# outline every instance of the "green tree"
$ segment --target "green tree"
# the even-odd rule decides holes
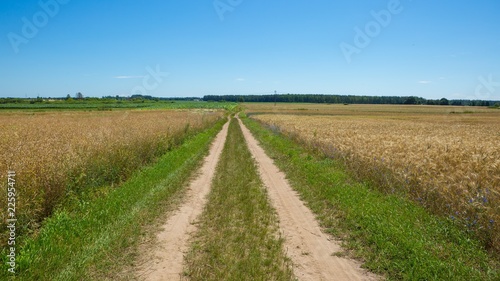
[[[417,99],[414,97],[408,97],[404,102],[404,104],[417,104]]]

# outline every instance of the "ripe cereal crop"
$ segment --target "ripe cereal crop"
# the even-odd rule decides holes
[[[15,171],[16,175],[17,198],[16,212],[21,233],[38,228],[43,219],[50,215],[59,203],[77,198],[86,192],[101,197],[100,191],[102,186],[116,185],[127,178],[131,173],[145,164],[150,163],[180,142],[186,136],[211,126],[223,116],[222,111],[202,110],[128,110],[124,111],[103,111],[85,112],[81,111],[47,112],[23,112],[19,111],[0,113],[0,182],[7,183],[7,171]],[[3,230],[0,241],[3,246],[8,238]],[[0,205],[1,210],[6,210],[6,200],[1,200]],[[2,225],[6,220],[6,212],[1,211]]]
[[[460,224],[468,231],[480,237],[487,248],[500,250],[500,110],[471,107],[346,105],[288,105],[261,107],[249,104],[248,109],[249,115],[270,127],[334,158],[340,158],[353,173],[372,182],[386,193],[404,193],[436,213],[446,216]]]

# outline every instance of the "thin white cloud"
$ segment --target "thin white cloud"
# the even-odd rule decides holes
[[[422,80],[417,82],[420,84],[428,84],[432,83],[432,81],[426,80]]]
[[[115,76],[112,78],[119,79],[133,79],[138,78],[142,78],[145,76]]]
[[[246,80],[243,78],[236,78],[235,81],[242,82]]]

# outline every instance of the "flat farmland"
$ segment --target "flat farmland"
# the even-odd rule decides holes
[[[15,172],[16,201],[15,248],[6,247],[14,231],[1,232],[2,254],[7,269],[0,274],[2,280],[15,270],[15,278],[26,280],[268,280],[498,280],[498,206],[499,200],[498,171],[499,110],[485,108],[455,107],[300,104],[262,104],[240,104],[230,110],[208,109],[120,110],[106,111],[12,111],[0,113],[2,161],[0,169]],[[0,180],[6,182],[13,173],[5,172]],[[2,220],[7,221],[7,213],[3,213]]]
[[[85,112],[81,111],[63,111],[35,112],[17,111],[0,113],[0,171],[15,171],[18,194],[16,203],[17,217],[19,221],[18,235],[38,228],[43,219],[49,216],[58,204],[65,203],[69,206],[83,204],[93,198],[103,196],[107,191],[103,186],[115,186],[122,182],[137,169],[151,162],[180,143],[187,136],[213,126],[223,115],[223,111],[203,109],[195,110],[134,110]],[[2,231],[1,244],[6,244],[8,232]],[[7,182],[7,172],[1,172],[0,181]],[[7,220],[7,212],[1,212],[2,225]],[[1,210],[7,209],[5,200],[0,203]]]
[[[389,193],[402,193],[419,202],[434,212],[450,218],[482,239],[487,248],[500,249],[500,134],[500,110],[476,107],[429,106],[348,105],[306,104],[246,104],[247,113],[252,118],[265,124],[275,131],[289,136],[334,158],[340,158],[353,173],[365,179],[372,181],[377,188]]]

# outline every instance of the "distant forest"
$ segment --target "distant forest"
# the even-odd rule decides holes
[[[413,96],[366,96],[344,95],[324,95],[302,94],[279,94],[275,95],[271,94],[263,95],[206,95],[202,98],[196,97],[155,97],[147,95],[133,95],[129,97],[121,96],[103,96],[102,98],[92,97],[85,97],[79,92],[73,96],[68,95],[65,97],[49,98],[42,97],[32,98],[0,98],[0,104],[13,104],[62,103],[102,103],[131,102],[135,103],[142,102],[194,101],[221,102],[267,102],[272,103],[276,102],[299,103],[317,103],[340,104],[392,104],[425,105],[445,105],[468,106],[483,106],[496,107],[500,108],[500,101],[488,100],[467,100],[459,99],[449,100],[445,98],[437,99],[429,99]]]
[[[205,95],[203,98],[204,101],[218,101],[241,102],[280,102],[303,103],[315,103],[360,104],[413,104],[436,105],[447,105],[470,106],[494,106],[499,104],[499,101],[477,100],[449,100],[445,98],[439,99],[425,99],[420,97],[410,96],[366,96],[344,95],[316,95],[294,94],[280,94],[276,95]]]

